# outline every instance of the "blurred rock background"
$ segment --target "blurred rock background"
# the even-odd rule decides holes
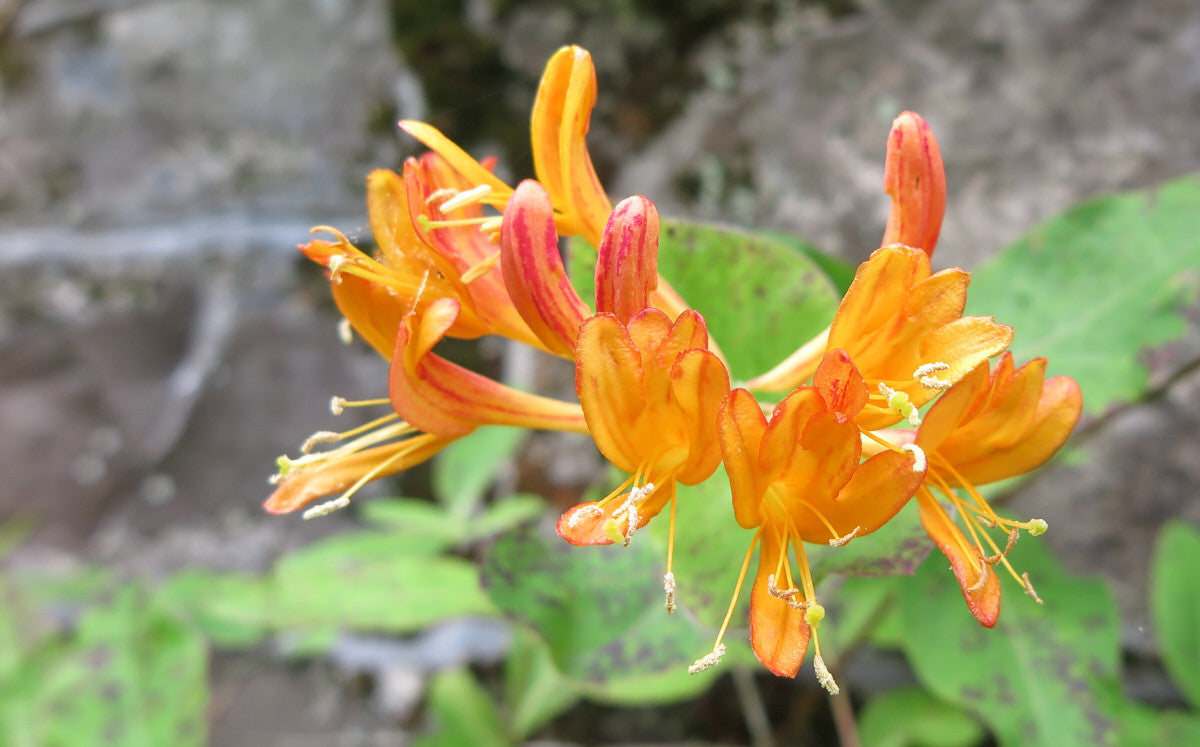
[[[562,43],[582,43],[596,58],[601,88],[589,143],[611,196],[645,193],[666,213],[789,230],[854,262],[878,245],[889,204],[880,187],[887,125],[902,108],[922,112],[939,137],[949,177],[948,215],[934,264],[972,267],[1046,217],[1090,195],[1151,185],[1200,168],[1200,5],[1188,0],[1022,2],[1018,0],[639,1],[460,0],[442,3],[372,0],[3,0],[0,14],[0,521],[28,517],[37,529],[8,565],[101,562],[150,579],[186,565],[259,570],[287,548],[338,528],[345,516],[309,525],[260,513],[274,459],[329,422],[329,396],[379,397],[385,366],[364,348],[341,346],[323,280],[294,250],[313,224],[333,224],[364,240],[363,178],[370,168],[395,167],[415,148],[393,125],[401,117],[430,120],[474,153],[497,153],[509,178],[528,176],[527,111],[545,58]],[[1049,541],[1073,570],[1103,573],[1119,592],[1132,656],[1154,657],[1145,608],[1145,566],[1156,528],[1169,516],[1200,520],[1194,487],[1200,482],[1200,337],[1194,329],[1169,351],[1151,351],[1157,396],[1089,426],[1078,441],[1093,457],[1084,465],[1051,468],[1018,496],[1022,509],[1051,521]],[[262,733],[345,734],[347,728],[387,744],[390,721],[349,686],[332,699],[327,684],[354,680],[344,669],[218,660],[214,670],[214,743],[243,744]]]

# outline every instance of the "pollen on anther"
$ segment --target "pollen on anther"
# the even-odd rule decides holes
[[[328,443],[335,442],[341,439],[340,434],[330,431],[318,431],[310,436],[303,443],[300,448],[301,453],[306,454],[310,453],[315,446],[324,443]]]
[[[833,538],[828,541],[829,546],[834,547],[841,547],[847,544],[856,537],[862,528],[861,525],[856,527],[848,533],[840,537]]]
[[[343,266],[347,264],[352,259],[347,255],[338,254],[329,256],[328,267],[330,271],[330,279],[333,284],[340,284],[342,281],[341,274]]]
[[[1030,580],[1028,572],[1022,573],[1021,578],[1025,591],[1036,603],[1040,605],[1044,604],[1042,599],[1037,594]]]
[[[693,675],[697,674],[718,665],[726,652],[726,648],[725,644],[718,644],[713,651],[697,660],[689,667],[688,672]]]
[[[814,668],[819,684],[831,695],[836,695],[840,693],[840,689],[824,662],[823,657],[819,654],[814,655]]]
[[[918,381],[926,388],[937,390],[944,390],[950,388],[953,384],[953,382],[934,376],[933,374],[944,371],[949,370],[950,366],[946,363],[942,362],[934,362],[921,365],[913,372],[913,378]]]
[[[922,472],[926,471],[928,465],[927,458],[922,448],[916,444],[904,444],[899,448],[903,451],[912,454],[914,458],[914,463],[912,468],[913,472]]]
[[[352,328],[348,319],[342,318],[337,325],[337,332],[339,340],[345,345],[349,345],[353,343]]]
[[[302,518],[307,520],[324,516],[343,508],[349,505],[350,501],[349,496],[340,496],[340,497],[312,507],[307,510],[302,514]]]
[[[446,187],[435,190],[426,197],[425,204],[430,205],[448,200],[459,194],[458,190],[449,187]]]
[[[589,505],[583,506],[576,510],[567,521],[568,528],[575,528],[579,522],[583,520],[586,516],[603,516],[603,511],[598,505]]]
[[[673,572],[669,571],[664,574],[663,581],[663,586],[666,598],[665,603],[665,609],[668,614],[672,614],[676,609],[676,580]]]
[[[446,213],[474,203],[491,192],[493,188],[487,184],[482,184],[473,188],[459,192],[443,202],[438,206],[441,212]]]
[[[330,411],[334,416],[342,414],[347,403],[347,400],[343,397],[335,396],[330,399]]]

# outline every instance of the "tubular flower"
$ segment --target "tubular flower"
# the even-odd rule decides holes
[[[1083,400],[1077,383],[1064,375],[1045,380],[1046,359],[1036,359],[1015,370],[1011,354],[1004,354],[989,375],[987,362],[979,365],[934,403],[917,431],[887,431],[892,438],[913,441],[928,460],[928,477],[916,495],[923,525],[933,541],[949,559],[971,613],[986,627],[994,627],[999,615],[1001,587],[993,566],[1000,565],[1040,604],[1027,573],[1018,575],[1006,557],[1023,529],[1036,536],[1048,528],[1042,519],[1018,522],[999,516],[974,487],[1028,472],[1049,459],[1065,441],[1078,420]],[[965,535],[944,506],[953,506],[967,531]],[[1003,549],[988,531],[997,528],[1006,535]],[[944,500],[936,499],[935,490]]]
[[[1013,330],[989,317],[962,316],[970,280],[968,272],[955,268],[931,274],[927,253],[904,245],[889,245],[874,252],[859,268],[836,313],[826,346],[846,350],[859,368],[871,392],[871,400],[856,419],[867,430],[881,429],[906,418],[915,425],[920,421],[916,410],[956,382],[982,362],[1002,352],[1012,340]],[[807,365],[784,370],[782,366],[749,383],[752,388],[771,389],[808,373]]]
[[[541,348],[538,338],[527,328],[509,299],[497,264],[498,252],[476,228],[481,222],[492,221],[498,231],[500,218],[483,218],[480,205],[457,203],[437,193],[434,184],[459,184],[457,177],[437,155],[428,154],[420,160],[409,159],[401,174],[379,169],[368,175],[368,219],[380,253],[375,259],[355,248],[340,232],[325,226],[313,230],[333,233],[337,241],[316,240],[300,247],[308,257],[330,269],[335,302],[354,328],[383,356],[390,357],[400,318],[409,311],[421,309],[434,299],[448,297],[458,300],[462,310],[449,335],[467,339],[495,333]],[[444,221],[436,228],[428,228],[431,213],[454,212],[464,217],[455,221]]]
[[[576,340],[576,388],[589,430],[599,449],[614,465],[631,475],[604,499],[575,506],[563,514],[558,523],[558,533],[574,545],[626,543],[670,502],[672,509],[665,584],[668,612],[674,609],[674,578],[672,571],[676,483],[697,484],[712,475],[721,461],[716,432],[716,414],[730,386],[726,366],[707,348],[708,334],[702,315],[687,309],[673,322],[660,310],[647,307],[648,296],[655,283],[658,224],[658,214],[648,199],[637,197],[622,202],[612,213],[602,238],[596,273],[596,313],[581,323]]]
[[[824,356],[811,386],[799,387],[777,404],[768,420],[749,391],[735,388],[727,397],[719,413],[719,439],[730,482],[735,518],[742,527],[757,530],[744,560],[736,589],[712,654],[696,662],[693,672],[712,666],[724,650],[722,640],[733,614],[755,545],[761,545],[758,570],[751,589],[750,634],[752,647],[760,661],[776,675],[792,677],[797,673],[812,638],[818,676],[824,686],[835,694],[838,689],[822,660],[816,630],[825,613],[818,600],[803,543],[809,542],[839,546],[882,527],[912,496],[926,475],[915,454],[901,449],[887,450],[861,462],[862,444],[854,418],[868,402],[869,390],[846,352],[834,349]],[[797,574],[793,574],[789,551],[794,553]]]

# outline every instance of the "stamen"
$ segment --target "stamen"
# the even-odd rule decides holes
[[[689,674],[694,675],[718,665],[726,652],[726,646],[722,643],[718,643],[713,650],[713,651],[697,660],[688,669]]]
[[[439,205],[439,211],[446,213],[468,205],[474,204],[490,193],[492,189],[491,185],[486,184],[482,184],[473,188],[460,192],[446,200]]]
[[[318,444],[335,442],[341,440],[341,434],[330,431],[318,431],[305,440],[300,448],[301,454],[308,454]]]
[[[567,522],[568,528],[574,528],[585,516],[603,515],[603,510],[597,505],[592,504],[582,507],[575,511]]]
[[[332,414],[336,416],[342,414],[347,403],[346,398],[335,396],[330,399],[330,410]]]
[[[900,445],[900,450],[906,452],[911,453],[914,457],[914,463],[912,468],[913,472],[924,472],[927,470],[928,462],[927,458],[922,448],[914,443]]]
[[[342,495],[337,498],[310,508],[302,514],[302,519],[307,520],[325,516],[349,505],[350,499],[348,495]]]
[[[337,325],[337,332],[340,342],[346,345],[350,345],[353,341],[352,328],[348,318],[342,318]]]
[[[941,391],[949,388],[953,385],[950,381],[933,376],[934,373],[949,370],[949,364],[942,362],[934,362],[921,365],[913,372],[913,378],[918,381],[927,388]]]
[[[830,695],[839,695],[840,689],[833,677],[826,666],[822,656],[819,654],[815,654],[813,663],[818,682]]]
[[[911,402],[907,393],[902,391],[898,391],[881,382],[877,388],[886,400],[888,407],[905,417],[913,427],[919,427],[921,420],[918,410]]]
[[[635,532],[638,528],[638,513],[636,504],[628,506],[627,511],[627,515],[626,530],[625,528],[623,546],[629,545]]]
[[[336,243],[347,246],[353,246],[344,234],[338,229],[334,227],[326,225],[321,225],[310,228],[310,234],[327,233],[335,237]]]
[[[1043,601],[1037,594],[1030,580],[1028,572],[1026,572],[1021,575],[1021,580],[1023,584],[1026,594],[1032,597],[1037,604],[1042,605]]]
[[[425,201],[425,205],[431,205],[448,200],[459,194],[459,190],[453,188],[445,187],[434,191],[428,195]]]
[[[334,284],[342,284],[342,279],[341,275],[343,266],[352,261],[350,255],[338,254],[329,256],[328,267],[330,271],[330,281]]]
[[[498,233],[501,229],[503,221],[502,216],[495,216],[490,219],[485,220],[479,224],[479,229],[481,232],[490,234],[494,232]]]
[[[981,515],[976,515],[976,520],[985,527],[990,529],[996,527],[995,523],[986,517]]]
[[[979,577],[976,583],[967,589],[968,593],[973,593],[983,588],[987,581],[988,577],[988,569],[989,567],[985,558],[980,555],[980,566],[976,569]]]
[[[1010,531],[1005,548],[1001,554],[1005,556],[1010,553],[1020,535],[1018,529],[1015,528]]]
[[[461,280],[464,284],[468,284],[485,275],[495,266],[500,257],[500,252],[497,251],[462,274]]]
[[[831,547],[841,547],[847,544],[858,535],[862,527],[860,525],[855,527],[852,531],[845,535],[829,540],[828,543]]]
[[[672,614],[676,609],[676,599],[675,595],[676,587],[676,581],[673,572],[668,571],[664,574],[663,581],[663,586],[665,594],[665,609],[668,614]]]
[[[435,221],[424,215],[419,215],[417,221],[422,229],[427,232],[433,229],[456,227],[477,226],[486,233],[494,229],[489,228],[494,225],[498,228],[502,221],[502,217],[482,217]],[[485,229],[484,225],[490,227]]]
[[[776,587],[775,574],[769,574],[767,581],[768,592],[771,596],[786,600],[802,592],[797,588],[791,588],[782,590]]]
[[[342,414],[345,408],[370,407],[390,404],[391,400],[388,398],[379,398],[364,400],[349,400],[343,397],[335,396],[330,399],[330,410],[333,415],[338,415]]]

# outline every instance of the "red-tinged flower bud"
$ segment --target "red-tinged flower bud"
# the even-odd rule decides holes
[[[918,114],[906,111],[894,120],[888,140],[884,182],[885,192],[892,197],[892,207],[881,246],[897,243],[919,248],[932,256],[939,234],[945,208],[945,174],[937,142],[929,126]]]

